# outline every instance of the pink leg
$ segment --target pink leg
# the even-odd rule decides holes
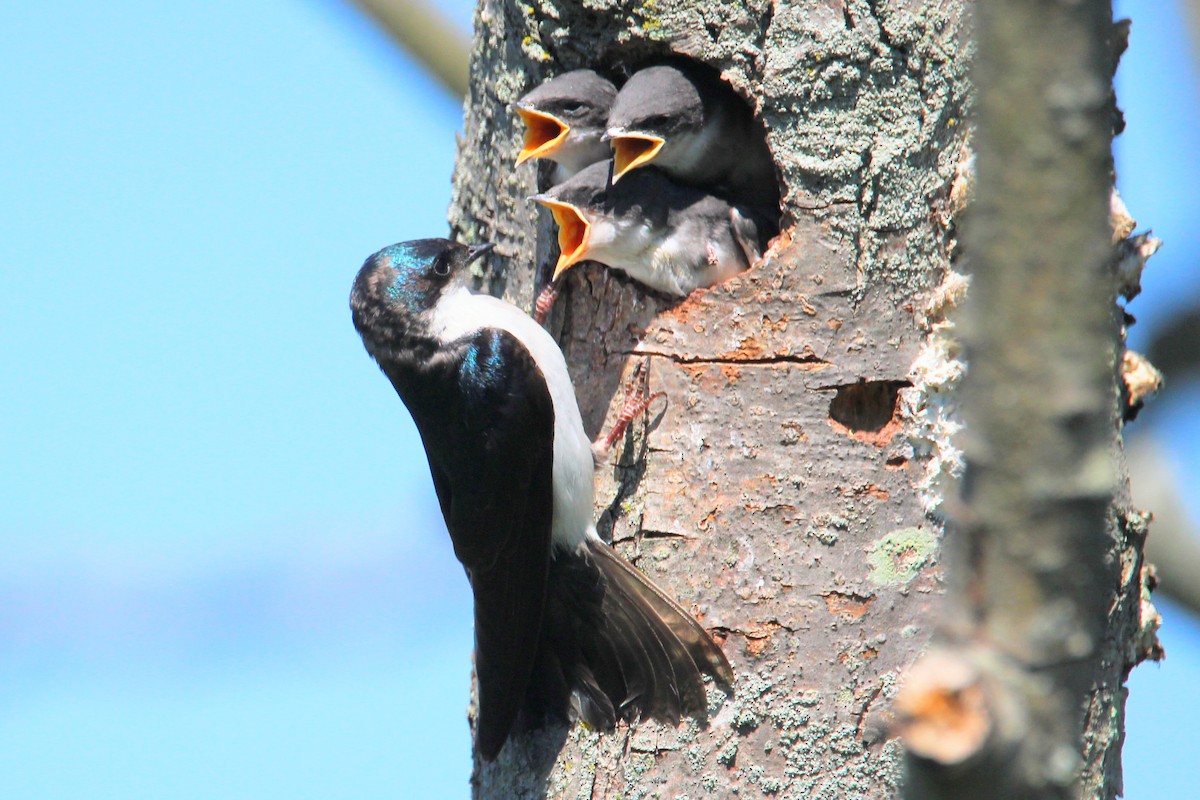
[[[534,310],[532,315],[534,320],[539,324],[544,324],[558,296],[559,292],[556,283],[549,283],[538,296],[535,302]]]
[[[622,437],[631,421],[648,410],[654,400],[666,396],[666,392],[649,393],[648,371],[644,360],[637,365],[632,376],[625,386],[625,397],[612,428],[607,436],[593,443],[593,454],[597,461],[605,459],[614,444]]]

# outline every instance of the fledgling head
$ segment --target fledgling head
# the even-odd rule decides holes
[[[582,170],[568,180],[556,185],[547,191],[528,198],[550,209],[558,228],[558,239],[560,254],[553,275],[554,280],[576,263],[591,258],[589,254],[595,247],[595,228],[600,221],[600,217],[610,186],[610,178],[613,162],[609,159],[592,165]]]
[[[445,289],[466,271],[465,267],[491,249],[491,244],[467,246],[445,239],[435,238],[403,242],[386,247],[367,258],[355,279],[350,298],[353,321],[371,351],[373,342],[397,341],[419,325],[420,317],[435,305]]]
[[[676,65],[661,65],[645,68],[635,73],[625,84],[617,95],[609,114],[605,136],[612,146],[615,167],[613,177],[617,181],[629,171],[650,163],[660,156],[662,150],[681,138],[698,133],[705,121],[704,86],[700,77],[692,71]]]
[[[560,255],[553,274],[554,280],[580,261],[590,260],[622,268],[667,232],[668,218],[674,212],[692,205],[706,195],[695,188],[677,185],[656,168],[638,170],[619,184],[612,183],[613,162],[609,160],[588,167],[562,183],[530,198],[550,209],[557,224]]]
[[[540,85],[521,98],[513,107],[526,125],[524,143],[517,159],[518,165],[529,159],[545,158],[577,168],[607,156],[606,148],[601,139],[605,129],[609,112],[617,93],[614,85],[594,71],[585,69],[568,72]]]

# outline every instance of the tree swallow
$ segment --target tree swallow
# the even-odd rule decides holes
[[[560,254],[554,273],[554,279],[582,260],[593,260],[619,270],[654,290],[683,297],[696,289],[719,283],[749,268],[760,258],[766,241],[776,232],[773,224],[763,215],[748,207],[736,206],[701,189],[677,184],[656,168],[637,169],[618,183],[608,183],[613,161],[592,165],[572,178],[530,198],[550,209],[557,223]]]
[[[463,283],[467,265],[490,249],[490,245],[467,247],[441,238],[393,244],[368,258],[356,277],[350,299],[353,321],[365,345],[410,411],[422,438],[439,503],[458,559],[464,566],[474,593],[476,674],[478,687],[477,748],[485,760],[495,759],[517,722],[533,728],[550,718],[566,719],[573,695],[579,716],[595,729],[610,730],[616,720],[644,716],[677,723],[681,715],[700,715],[707,705],[701,672],[731,686],[733,675],[727,659],[702,626],[598,537],[593,520],[593,459],[563,355],[551,336],[518,308],[500,299],[470,292]]]
[[[605,137],[611,143],[615,165],[613,183],[637,169],[653,163],[676,181],[713,191],[739,203],[747,203],[775,213],[779,206],[779,191],[773,160],[766,143],[765,130],[755,121],[749,105],[715,74],[694,65],[677,63],[647,67],[633,74],[618,93],[608,117]]]
[[[518,165],[529,159],[545,158],[556,162],[555,182],[560,182],[587,166],[610,157],[610,146],[603,140],[608,114],[617,93],[613,84],[592,70],[583,69],[564,73],[542,84],[521,98],[514,107],[526,125],[524,144],[517,158]]]

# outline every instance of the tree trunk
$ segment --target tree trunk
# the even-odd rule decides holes
[[[761,114],[783,180],[783,233],[765,262],[727,283],[680,301],[663,298],[593,264],[571,271],[551,324],[566,354],[589,434],[611,422],[634,364],[648,362],[652,390],[668,394],[596,474],[601,533],[722,640],[737,677],[734,695],[710,688],[710,718],[674,729],[649,721],[601,735],[576,726],[512,740],[493,765],[477,760],[472,782],[477,798],[721,798],[765,795],[792,798],[897,798],[904,764],[887,712],[902,675],[933,638],[943,581],[941,517],[946,481],[962,467],[956,443],[955,389],[963,371],[946,313],[960,300],[966,283],[952,269],[955,213],[962,203],[970,42],[962,0],[824,0],[810,3],[570,0],[481,1],[450,221],[455,234],[468,241],[492,240],[507,263],[503,272],[480,276],[483,287],[528,309],[556,246],[550,216],[525,200],[549,175],[530,164],[514,167],[523,127],[509,105],[542,80],[569,69],[630,67],[669,53],[685,54],[715,67]],[[1120,707],[1120,692],[1109,693],[1093,714]]]
[[[965,336],[971,364],[963,395],[968,482],[950,535],[955,557],[949,564],[948,615],[936,647],[913,669],[898,704],[905,716],[905,739],[914,758],[906,797],[1052,800],[1056,798],[1114,798],[1121,792],[1120,751],[1125,676],[1137,662],[1158,655],[1156,612],[1142,601],[1147,576],[1141,556],[1148,515],[1131,508],[1120,455],[1122,422],[1136,412],[1139,357],[1122,353],[1124,318],[1115,302],[1118,291],[1133,296],[1137,282],[1121,287],[1118,268],[1132,222],[1112,213],[1112,135],[1122,124],[1113,104],[1112,75],[1129,26],[1113,26],[1110,0],[1011,0],[980,4],[977,14],[977,190],[966,237],[973,279]]]

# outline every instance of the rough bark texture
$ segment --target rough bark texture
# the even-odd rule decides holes
[[[618,70],[668,52],[688,54],[717,68],[759,110],[783,178],[785,234],[765,263],[725,285],[671,302],[591,264],[571,273],[553,321],[574,376],[585,423],[594,436],[621,401],[621,384],[639,358],[649,360],[652,388],[669,396],[597,473],[598,517],[618,548],[721,638],[738,677],[733,697],[710,689],[710,718],[674,729],[647,722],[603,736],[577,727],[515,739],[492,765],[476,763],[475,797],[668,798],[691,797],[884,798],[898,795],[900,748],[885,732],[884,710],[900,675],[930,641],[942,582],[937,477],[956,465],[948,394],[962,366],[932,335],[937,312],[954,301],[946,210],[962,147],[968,47],[961,0],[834,0],[782,3],[483,0],[477,13],[477,36],[450,222],[456,236],[498,243],[482,286],[528,308],[535,294],[535,275],[556,252],[549,216],[525,200],[545,177],[533,165],[513,166],[522,127],[508,105],[551,74],[586,66]]]
[[[1121,418],[1132,398],[1127,374],[1125,397],[1118,389],[1123,318],[1115,302],[1124,222],[1110,219],[1111,137],[1120,123],[1112,105],[1111,78],[1115,66],[1114,29],[1108,0],[1018,0],[978,7],[977,189],[966,240],[973,278],[966,333],[970,367],[964,386],[963,411],[968,480],[952,537],[947,624],[934,649],[913,670],[898,704],[904,715],[912,768],[907,798],[1113,798],[1121,792],[1120,757],[1125,676],[1137,662],[1158,652],[1153,632],[1157,616],[1143,600],[1148,581],[1141,554],[1148,518],[1130,506],[1123,465],[1119,465]]]

